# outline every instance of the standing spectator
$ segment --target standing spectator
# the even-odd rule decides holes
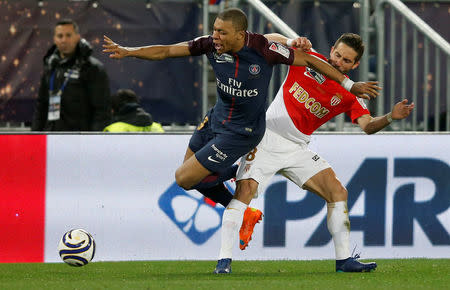
[[[108,77],[102,63],[91,55],[92,49],[90,45],[85,39],[81,39],[78,26],[74,21],[68,19],[57,22],[54,31],[54,44],[48,51],[44,58],[44,71],[42,77],[36,106],[32,124],[32,131],[100,131],[111,122],[111,109],[109,83]]]
[[[116,94],[112,95],[113,123],[107,126],[104,130],[106,132],[156,132],[163,133],[164,131],[160,123],[154,122],[152,116],[141,107],[139,103],[139,98],[135,93],[135,92],[129,89],[119,89]]]

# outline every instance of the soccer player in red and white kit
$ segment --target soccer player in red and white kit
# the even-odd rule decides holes
[[[349,242],[350,226],[347,205],[347,190],[341,183],[327,161],[308,148],[311,135],[315,130],[332,118],[344,112],[367,134],[373,134],[388,126],[392,121],[407,118],[414,107],[413,103],[409,104],[406,99],[396,104],[390,113],[379,117],[372,117],[362,100],[345,90],[335,82],[307,67],[290,66],[286,79],[266,113],[266,133],[257,147],[242,158],[237,175],[237,186],[233,202],[245,208],[257,192],[262,192],[269,180],[275,173],[279,172],[302,188],[311,191],[326,200],[328,213],[327,218],[328,228],[333,240],[335,248],[337,272],[364,272],[376,269],[376,263],[362,263],[358,261],[359,255],[352,257],[349,250]],[[357,67],[364,50],[364,45],[359,35],[347,33],[340,37],[332,48],[329,60],[317,53],[309,53],[329,63],[344,74]],[[233,243],[236,238],[241,221],[238,214],[233,211],[230,215],[224,213],[222,224],[222,238],[218,265],[214,273],[230,273]],[[275,33],[273,41],[295,45],[296,40],[289,40]]]

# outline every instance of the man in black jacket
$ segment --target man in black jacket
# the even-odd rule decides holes
[[[102,131],[105,126],[111,123],[111,103],[108,77],[102,63],[91,55],[92,49],[90,45],[85,39],[81,39],[77,24],[71,20],[62,20],[56,24],[54,32],[54,44],[48,51],[44,58],[44,70],[41,80],[38,98],[32,124],[32,131]]]

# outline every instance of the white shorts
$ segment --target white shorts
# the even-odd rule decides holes
[[[280,136],[267,128],[264,137],[256,148],[241,158],[239,168],[237,172],[237,180],[248,179],[253,179],[259,183],[258,187],[257,194],[262,193],[269,181],[277,172],[288,178],[300,187],[301,187],[312,177],[321,171],[330,167],[329,163],[314,152],[309,149],[306,143],[297,143]]]

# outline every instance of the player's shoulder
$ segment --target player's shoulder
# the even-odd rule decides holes
[[[247,30],[246,35],[246,46],[258,50],[269,50],[276,51],[280,49],[280,48],[284,48],[287,49],[287,47],[286,47],[280,43],[276,42],[269,41],[264,35],[258,33],[248,32]]]
[[[253,48],[263,48],[268,45],[268,41],[267,38],[264,37],[264,35],[257,33],[246,31],[245,44],[247,46]]]
[[[188,42],[189,46],[201,46],[212,45],[213,41],[213,39],[211,35],[204,35],[195,38]]]
[[[205,36],[200,36],[188,42],[189,52],[190,50],[191,55],[198,55],[209,52],[213,51],[214,47],[213,44],[213,40],[211,35],[203,35]]]
[[[246,45],[250,48],[254,50],[259,54],[270,64],[277,64],[281,63],[290,65],[293,61],[294,57],[293,49],[287,47],[280,43],[276,42],[270,42],[264,35],[256,33],[247,32]]]
[[[212,36],[210,35],[202,35],[204,36],[199,36],[193,39],[192,41],[212,41]]]

